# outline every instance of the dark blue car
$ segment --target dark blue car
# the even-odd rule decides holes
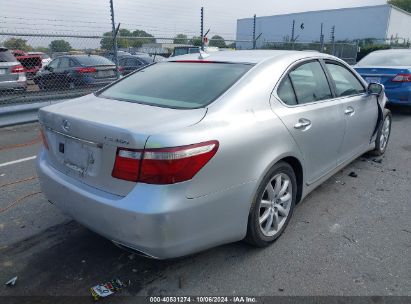
[[[68,55],[56,58],[52,61],[40,71],[36,75],[33,80],[41,90],[54,89],[71,89],[78,87],[104,85],[111,83],[117,79],[117,74],[116,67],[112,61],[104,57],[95,55]]]
[[[357,64],[354,68],[368,83],[373,82],[382,83],[385,87],[385,91],[389,104],[402,105],[411,106],[411,49],[391,49],[372,52],[361,60]]]

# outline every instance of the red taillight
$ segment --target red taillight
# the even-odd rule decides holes
[[[192,179],[196,173],[198,173],[215,154],[218,148],[218,141],[211,141],[198,144],[191,145],[173,148],[157,149],[148,149],[144,151],[144,153],[139,181],[144,183],[153,184],[171,184],[186,181]]]
[[[83,68],[78,68],[75,70],[79,73],[93,73],[97,72],[96,68],[92,67],[81,67]]]
[[[43,129],[41,127],[40,132],[41,137],[44,147],[48,150],[49,150],[49,146],[47,140],[46,135]]]
[[[392,80],[392,82],[411,82],[411,74],[399,74],[395,76]]]
[[[118,69],[119,72],[122,72],[126,69],[122,66],[119,66]]]
[[[114,167],[112,172],[112,176],[116,178],[131,181],[137,182],[138,180],[142,152],[141,150],[137,150],[118,148],[117,151]]]
[[[217,141],[211,141],[202,143],[171,148],[147,149],[143,151],[139,150],[126,150],[119,147],[112,175],[112,176],[118,178],[131,181],[136,181],[149,184],[172,184],[189,180],[193,178],[209,161],[215,154],[219,145]],[[124,156],[119,155],[123,151],[127,151]],[[130,157],[128,153],[132,154]]]
[[[25,72],[25,68],[22,65],[18,65],[11,68],[11,73],[21,73]]]

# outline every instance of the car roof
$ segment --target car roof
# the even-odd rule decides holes
[[[242,63],[247,63],[256,64],[260,63],[269,59],[273,59],[281,57],[285,57],[288,55],[293,57],[297,56],[302,58],[307,57],[312,57],[314,54],[323,57],[328,57],[330,56],[325,54],[309,51],[300,51],[278,50],[240,50],[238,51],[223,51],[206,53],[205,61],[221,62]],[[199,58],[199,52],[194,54],[190,54],[172,57],[165,61],[202,61]]]

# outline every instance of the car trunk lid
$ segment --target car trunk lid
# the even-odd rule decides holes
[[[101,98],[91,95],[43,108],[39,112],[39,119],[43,127],[43,131],[49,146],[47,153],[50,164],[56,169],[69,176],[96,188],[116,195],[125,196],[135,186],[134,182],[117,179],[112,177],[112,172],[118,147],[133,149],[144,149],[147,138],[152,134],[185,127],[198,123],[205,115],[207,109],[180,110],[150,106]]]
[[[403,74],[411,74],[411,68],[399,67],[355,67],[356,71],[369,83],[372,82],[381,83],[388,89],[396,88],[401,86],[403,84],[400,82],[395,82],[391,81],[398,75]]]

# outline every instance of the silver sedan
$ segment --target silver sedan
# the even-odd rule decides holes
[[[44,145],[38,159],[38,171],[44,193],[51,202],[85,226],[122,246],[155,258],[164,259],[186,255],[215,246],[244,239],[259,247],[268,246],[281,235],[291,218],[295,205],[320,184],[365,152],[382,155],[386,150],[391,128],[391,113],[384,108],[386,100],[383,86],[373,83],[369,85],[346,63],[332,56],[310,52],[288,51],[227,51],[208,54],[204,53],[175,57],[139,70],[91,95],[42,108],[39,113]]]

